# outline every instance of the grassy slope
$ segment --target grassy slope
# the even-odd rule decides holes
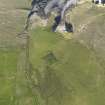
[[[22,38],[17,38],[17,34],[21,32],[23,30],[24,22],[25,24],[26,12],[27,6],[29,5],[27,1],[28,0],[10,0],[8,3],[7,0],[1,0],[0,3],[0,23],[1,21],[0,28],[0,90],[1,88],[0,95],[0,105],[29,105],[29,104],[33,105],[37,104],[35,93],[33,96],[33,94],[27,83],[27,80],[25,74],[25,58],[26,60],[25,54],[25,50],[23,49],[21,49],[24,44],[24,42],[27,42]]]
[[[102,66],[98,62],[95,56],[96,56],[94,52],[85,47],[89,43],[83,44],[85,43],[81,44],[75,40],[79,39],[79,41],[83,40],[81,36],[88,34],[87,30],[85,33],[82,32],[74,35],[77,37],[71,40],[66,40],[59,34],[50,32],[49,29],[38,29],[32,31],[30,41],[30,49],[29,47],[30,55],[30,62],[34,69],[32,74],[34,82],[40,82],[40,91],[37,91],[31,88],[27,83],[28,81],[25,75],[25,70],[24,72],[25,64],[25,50],[18,51],[18,49],[8,48],[9,49],[4,48],[4,49],[0,48],[0,90],[1,88],[0,97],[0,105],[37,105],[41,104],[44,105],[48,95],[52,95],[51,96],[48,101],[49,105],[82,105],[105,105],[104,99],[105,97],[104,70]],[[0,0],[0,8],[2,8],[0,14],[0,18],[1,22],[6,22],[0,25],[0,46],[5,46],[9,47],[14,46],[21,46],[21,42],[23,42],[23,39],[21,40],[16,39],[16,34],[20,31],[23,26],[25,16],[25,12],[21,10],[15,8],[26,8],[27,2],[19,0],[13,0],[9,3],[6,3],[6,0]],[[89,10],[87,3],[85,6],[78,9],[73,13],[74,19],[74,26],[79,27],[80,22],[84,25],[85,21],[82,18],[87,19],[97,15],[98,11],[95,10],[91,13],[85,9],[86,6]],[[53,52],[53,53],[57,60],[52,61],[55,57],[48,58],[46,62],[45,56],[49,54],[49,52]],[[97,18],[96,20],[91,20],[90,23],[94,22],[96,26],[103,25],[96,22]],[[40,71],[39,77],[36,73],[36,68]],[[77,14],[81,9],[83,8],[81,14]],[[77,16],[82,20],[79,22],[77,20]],[[86,41],[90,38],[86,37],[84,41]],[[90,31],[91,34],[91,28],[88,27]],[[45,67],[49,65],[49,68]],[[20,61],[17,63],[18,59]],[[13,27],[16,26],[16,29]],[[10,10],[9,12],[6,10]],[[87,15],[87,11],[89,14]]]
[[[75,11],[73,11],[71,19],[76,27],[76,31],[75,35],[74,35],[76,39],[80,41],[82,43],[90,48],[95,51],[98,57],[102,57],[100,58],[104,60],[99,62],[102,62],[100,63],[105,62],[105,40],[104,42],[105,38],[104,28],[105,26],[105,19],[104,21],[105,15],[105,8],[99,7],[101,8],[95,7],[91,7],[93,6],[89,3],[87,3],[85,4],[80,6],[75,9]],[[79,18],[80,21],[78,21]],[[103,66],[105,65],[103,64],[102,64]],[[77,14],[78,13],[80,14]],[[78,16],[78,19],[77,18]]]
[[[17,66],[17,52],[12,50],[8,51],[0,51],[0,90],[1,88],[0,93],[0,104],[3,105],[14,105],[15,88],[16,83],[15,82],[16,78]]]
[[[27,7],[25,6],[29,4],[28,3],[21,0],[8,0],[10,1],[5,0],[1,0],[0,3],[0,37],[0,90],[0,105],[19,105],[19,102],[23,105],[19,98],[17,97],[19,96],[17,91],[21,90],[18,86],[23,87],[24,80],[21,81],[20,77],[21,78],[26,78],[22,76],[25,74],[24,73],[19,71],[17,69],[18,59],[20,55],[20,50],[16,48],[18,48],[22,46],[20,45],[24,43],[24,40],[23,40],[16,38],[18,32],[19,33],[23,28],[23,27],[25,20],[25,18],[26,12],[18,8],[20,8]],[[23,75],[21,75],[22,73],[23,73]],[[30,94],[30,91],[29,92]]]
[[[97,105],[101,103],[103,105],[105,104],[104,101],[105,90],[104,87],[104,73],[103,75],[104,70],[98,63],[95,57],[95,54],[90,50],[74,40],[68,40],[68,41],[64,39],[58,34],[54,34],[48,30],[40,29],[38,30],[37,28],[32,34],[30,48],[30,60],[33,65],[33,67],[39,69],[42,73],[43,75],[46,74],[45,66],[43,65],[48,65],[50,64],[46,64],[45,59],[42,58],[47,55],[49,51],[54,53],[55,57],[57,58],[57,62],[54,64],[50,65],[50,66],[55,72],[61,80],[62,82],[63,80],[63,85],[67,87],[67,88],[71,88],[74,90],[68,95],[66,92],[64,95],[64,99],[63,99],[60,101],[64,104],[78,105],[84,104],[82,105]],[[52,83],[48,83],[50,84],[43,84],[42,88],[43,87],[46,87],[49,91],[49,88],[51,88],[50,92],[51,91],[53,91],[53,88],[49,87],[50,86],[54,87],[52,85]],[[49,102],[51,105],[56,104],[52,102],[56,100],[50,100]],[[55,87],[59,87],[59,84],[53,84]],[[50,94],[47,90],[44,94]],[[67,98],[67,96],[69,100],[66,100],[65,97]],[[49,77],[45,77],[50,79],[50,73]],[[63,93],[58,89],[57,91]],[[54,97],[54,95],[50,96],[53,97]],[[55,94],[57,94],[56,91]],[[102,94],[103,92],[103,96]]]
[[[25,10],[21,10],[22,6],[24,8],[27,4],[28,6],[28,3],[18,0],[10,0],[9,4],[6,0],[1,0],[0,3],[0,24],[1,22],[0,27],[0,46],[16,46],[20,44],[21,44],[22,41],[17,39],[16,37],[19,32],[21,32],[24,26],[26,14],[26,11]]]

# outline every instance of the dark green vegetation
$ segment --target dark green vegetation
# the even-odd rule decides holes
[[[6,3],[6,0],[1,0],[0,3],[2,9],[0,11],[0,20],[5,19],[0,22],[9,21],[9,23],[5,22],[5,24],[0,25],[0,90],[0,105],[105,105],[105,70],[104,66],[105,64],[104,59],[105,55],[104,50],[105,47],[104,42],[105,37],[104,34],[104,25],[105,27],[104,20],[105,16],[104,13],[104,9],[93,8],[93,10],[87,2],[84,6],[80,6],[75,9],[72,14],[72,20],[76,27],[73,39],[69,40],[68,39],[64,39],[62,35],[57,33],[52,33],[49,28],[41,28],[33,29],[30,33],[28,44],[26,39],[20,38],[16,38],[17,33],[22,30],[25,20],[26,10],[29,4],[24,0],[13,0],[9,3]],[[5,10],[9,10],[10,14],[9,12]],[[80,19],[80,21],[77,20]],[[100,16],[100,21],[99,19]]]

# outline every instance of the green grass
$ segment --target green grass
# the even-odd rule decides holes
[[[14,101],[15,89],[16,83],[15,79],[16,80],[17,64],[17,59],[18,55],[17,57],[17,52],[12,50],[13,51],[9,50],[11,51],[1,51],[0,49],[0,105],[14,105]]]
[[[105,8],[97,7],[91,7],[93,6],[89,3],[85,3],[80,6],[76,7],[72,13],[71,14],[71,20],[73,23],[75,27],[75,31],[76,31],[74,36],[75,36],[76,39],[86,46],[87,46],[96,52],[96,53],[99,58],[101,57],[101,63],[104,62],[105,58],[105,50],[104,52],[105,42],[104,44],[105,37],[104,32],[105,22],[104,17],[105,19]],[[78,20],[79,18],[79,22]]]
[[[44,76],[46,73],[46,69],[45,65],[50,66],[55,73],[62,82],[63,82],[62,85],[65,86],[70,89],[72,88],[73,90],[74,91],[69,94],[65,92],[65,93],[62,100],[60,101],[64,104],[61,105],[67,104],[76,105],[82,105],[80,104],[87,105],[99,105],[101,102],[101,105],[103,105],[105,104],[104,99],[105,92],[104,77],[104,69],[99,65],[95,54],[90,50],[78,42],[72,39],[73,40],[66,40],[61,37],[61,35],[52,33],[53,32],[49,32],[49,30],[41,29],[42,28],[35,30],[33,30],[30,45],[30,60],[34,68],[37,68]],[[42,58],[49,54],[49,52],[53,52],[53,53],[57,60],[54,64],[53,62],[52,65],[48,63],[49,61],[46,62],[45,59]],[[59,86],[59,82],[57,85],[56,83],[52,85],[53,81],[52,79],[49,84],[43,83],[42,87],[46,87],[49,90],[49,86],[53,86],[57,87]],[[54,101],[53,99],[48,102],[52,105],[53,104],[57,104],[55,99]],[[49,77],[45,77],[50,79],[50,76],[50,75],[54,75],[53,74],[53,73],[48,76]],[[46,92],[43,93],[45,94],[50,94],[48,91]],[[62,93],[61,90],[58,89],[57,91]],[[51,89],[50,91],[53,91],[53,88],[50,87]],[[65,98],[65,97],[69,99],[68,100],[66,99]],[[53,97],[54,97],[54,95],[50,96]],[[57,78],[56,81],[54,78],[55,82],[56,82]]]
[[[22,50],[18,49],[1,49],[0,52],[0,105],[29,105],[29,104],[33,105],[37,105],[38,103],[37,96],[35,94],[37,93],[34,93],[34,96],[33,93],[28,83],[28,81],[25,74],[24,59],[24,57],[20,58],[20,53],[21,55]],[[24,51],[23,54],[25,54]],[[23,61],[20,61],[21,60]]]
[[[57,47],[56,45],[58,44],[61,39],[62,41],[62,38],[59,34],[53,33],[48,30],[46,31],[45,29],[41,29],[40,31],[40,27],[39,29],[33,30],[32,35],[32,37],[30,39],[30,58],[34,61],[36,61],[36,65],[34,66],[39,66],[43,60],[40,58],[44,58],[42,57],[46,56],[47,53],[51,51],[49,50],[51,50]],[[35,52],[35,56],[34,54]],[[36,43],[33,43],[34,42]]]
[[[30,34],[29,53],[29,63],[33,65],[31,65],[28,74],[32,78],[27,78],[25,68],[26,59],[26,55],[25,49],[18,50],[17,46],[20,47],[24,43],[24,39],[17,39],[16,37],[17,33],[21,31],[23,27],[25,20],[26,11],[21,8],[27,8],[29,4],[28,4],[27,0],[11,0],[11,2],[7,2],[6,0],[1,0],[0,3],[1,10],[0,15],[0,22],[2,23],[0,26],[0,46],[4,46],[9,47],[4,49],[0,48],[0,105],[47,105],[47,101],[49,105],[105,105],[105,80],[104,78],[105,74],[104,69],[102,65],[100,65],[99,61],[96,56],[96,51],[102,57],[104,57],[104,33],[104,26],[103,21],[105,17],[103,9],[94,8],[93,10],[87,2],[83,7],[82,5],[76,8],[71,14],[71,20],[74,24],[76,28],[74,35],[74,39],[68,40],[64,39],[61,34],[51,32],[49,28],[41,28],[33,29]],[[79,28],[80,24],[82,25],[87,23],[87,21],[90,21],[86,28],[88,30],[81,32],[77,32],[77,28]],[[94,39],[97,46],[95,48],[95,54],[93,48],[89,42]],[[33,83],[39,85],[39,88],[33,87]],[[101,37],[97,37],[101,35],[102,37],[101,44],[98,42]],[[80,44],[81,40],[86,43]],[[102,27],[99,31],[100,25]],[[16,46],[16,47],[16,49],[12,48]],[[92,36],[94,32],[94,37]],[[102,18],[99,20],[97,19]],[[104,66],[104,61],[103,64]]]
[[[26,12],[29,12],[21,8],[27,8],[29,4],[28,4],[27,0],[11,0],[8,2],[5,0],[1,0],[0,3],[0,41],[0,105],[27,105],[32,104],[30,105],[35,105],[35,99],[32,93],[30,88],[27,85],[27,80],[24,71],[24,63],[20,61],[21,65],[19,64],[18,64],[20,59],[24,60],[24,55],[20,58],[20,53],[25,51],[19,49],[17,48],[21,48],[22,44],[24,44],[25,40],[20,38],[17,38],[17,34],[21,32],[23,29],[27,13],[26,15]]]

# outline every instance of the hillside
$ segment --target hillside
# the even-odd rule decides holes
[[[39,27],[31,29],[28,34],[29,36],[26,38],[22,37],[18,38],[17,34],[21,32],[24,26],[25,21],[27,14],[27,10],[29,10],[29,2],[26,0],[9,0],[12,2],[8,2],[5,0],[0,0],[0,22],[3,24],[0,24],[0,90],[1,88],[0,97],[0,105],[105,105],[105,77],[104,79],[105,73],[105,36],[104,32],[105,22],[104,17],[105,19],[105,8],[92,7],[92,5],[88,2],[85,3],[78,6],[70,12],[71,16],[70,19],[73,24],[75,28],[75,32],[73,34],[71,39],[64,38],[62,34],[58,33],[54,33],[50,31],[50,26],[46,27]]]

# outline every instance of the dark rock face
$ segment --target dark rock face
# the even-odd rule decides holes
[[[101,0],[101,3],[104,5],[105,4],[105,0]]]
[[[55,21],[52,27],[52,31],[55,32],[56,30],[56,29],[60,23],[61,21],[61,15],[57,15],[59,16],[56,16],[54,20],[55,20]]]
[[[99,0],[92,0],[92,3],[99,4],[100,3]],[[101,4],[105,5],[103,4],[105,4],[105,0],[101,0]]]
[[[31,10],[28,15],[27,20],[27,24],[26,29],[28,29],[28,26],[30,25],[28,25],[30,22],[31,17],[35,14],[39,16],[39,17],[44,19],[48,19],[49,16],[52,12],[53,11],[56,9],[57,14],[61,14],[55,17],[55,21],[52,27],[52,31],[55,32],[57,27],[61,22],[62,21],[63,21],[66,14],[66,11],[69,9],[71,9],[77,5],[77,1],[79,0],[32,0],[31,6]]]
[[[99,0],[97,0],[93,3],[98,4],[99,4]]]
[[[71,23],[69,23],[65,22],[65,28],[67,32],[73,32],[73,27]]]

